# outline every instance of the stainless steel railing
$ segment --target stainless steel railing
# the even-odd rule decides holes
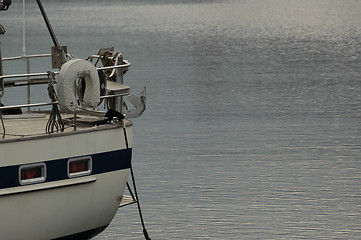
[[[28,108],[29,111],[31,107],[45,106],[50,105],[57,104],[57,102],[33,103],[31,103],[30,96],[30,86],[38,84],[49,84],[48,72],[31,73],[30,66],[30,59],[35,58],[40,58],[51,57],[51,54],[34,54],[36,55],[31,55],[10,57],[2,58],[3,61],[10,61],[21,60],[26,61],[26,73],[20,74],[16,74],[4,75],[0,76],[0,82],[4,85],[3,88],[12,87],[27,86],[27,103],[25,104],[6,106],[0,107],[0,111],[1,110],[16,108]],[[123,60],[121,64],[116,64],[112,66],[101,67],[97,67],[97,70],[115,70],[121,68],[127,68],[131,65],[127,60]],[[123,93],[121,94],[116,94],[101,96],[101,99],[117,97],[123,96],[128,93]],[[100,55],[91,55],[89,59],[100,58]],[[52,72],[56,75],[59,75],[59,71]]]

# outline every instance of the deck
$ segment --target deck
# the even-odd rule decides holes
[[[5,142],[28,138],[41,137],[49,137],[49,135],[68,134],[74,134],[78,132],[82,132],[102,130],[112,128],[118,128],[120,123],[116,124],[96,124],[104,120],[103,114],[78,113],[76,117],[77,121],[75,123],[76,129],[74,126],[74,114],[62,114],[62,119],[65,125],[64,132],[46,133],[46,127],[49,117],[48,113],[41,112],[37,113],[33,112],[31,113],[27,113],[15,115],[3,115],[3,120],[5,131],[5,136],[4,134],[4,130],[0,123],[0,143]],[[126,126],[131,126],[132,122],[125,120]]]

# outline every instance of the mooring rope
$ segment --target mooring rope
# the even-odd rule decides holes
[[[2,110],[0,110],[0,118],[3,131],[3,137],[2,137],[4,140],[6,133],[5,131],[6,131],[5,128],[5,127],[2,114]]]
[[[130,161],[130,169],[133,186],[135,196],[139,214],[141,222],[143,229],[143,233],[146,240],[151,240],[145,227],[144,219],[143,218],[139,200],[136,187],[134,174],[132,166],[130,149],[129,148],[128,141],[125,124],[124,119],[123,122],[123,129],[126,146],[128,152],[128,156]],[[127,184],[128,188],[134,200],[134,197],[131,191],[128,182]]]
[[[64,126],[58,106],[58,105],[54,103],[57,101],[57,96],[53,85],[54,81],[54,73],[49,71],[48,76],[50,80],[48,84],[48,93],[49,97],[54,104],[52,105],[52,109],[47,123],[46,126],[46,132],[49,133],[53,133],[55,128],[56,132],[60,131],[63,132],[64,130]]]

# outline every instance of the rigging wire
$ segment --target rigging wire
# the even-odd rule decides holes
[[[22,35],[23,39],[22,52],[22,57],[25,58],[26,56],[26,40],[25,36],[26,34],[25,21],[26,23],[25,14],[25,0],[23,0],[23,10],[22,8],[23,16],[23,34],[22,32],[23,36]]]

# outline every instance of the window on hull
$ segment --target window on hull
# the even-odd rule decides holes
[[[71,178],[83,176],[88,175],[90,175],[92,170],[92,158],[89,156],[85,157],[84,157],[69,159],[68,162],[68,177]]]
[[[39,163],[35,164],[31,164],[20,166],[19,171],[19,181],[21,185],[33,184],[36,183],[45,182],[46,178],[46,167],[45,163]]]

